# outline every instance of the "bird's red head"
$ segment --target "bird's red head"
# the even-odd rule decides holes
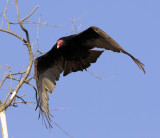
[[[64,40],[61,40],[61,39],[57,41],[57,49],[63,46],[64,44]]]

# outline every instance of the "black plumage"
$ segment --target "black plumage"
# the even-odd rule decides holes
[[[102,48],[106,50],[111,50],[115,52],[121,52],[130,56],[143,72],[145,73],[145,71],[141,62],[123,49],[122,47],[109,36],[99,28],[93,26],[82,32],[74,35],[70,35],[70,36],[60,38],[50,51],[43,55],[37,58],[34,63],[34,67],[36,82],[38,90],[38,97],[39,95],[38,102],[37,102],[41,112],[42,113],[48,118],[49,118],[49,114],[48,103],[49,98],[47,92],[47,91],[51,93],[55,87],[56,83],[59,79],[60,74],[63,72],[63,76],[65,76],[72,72],[81,71],[89,67],[91,63],[95,63],[96,61],[103,52],[101,49],[101,51],[97,50],[91,50],[94,48]]]

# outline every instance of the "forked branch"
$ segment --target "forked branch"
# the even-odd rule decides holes
[[[12,102],[16,95],[17,95],[18,91],[25,81],[29,75],[30,73],[33,62],[33,55],[31,46],[29,36],[28,30],[23,26],[23,23],[21,19],[20,21],[19,12],[18,5],[17,0],[16,0],[16,4],[17,14],[18,21],[20,24],[21,29],[25,32],[27,41],[26,41],[25,45],[27,46],[29,54],[29,63],[26,71],[24,75],[16,87],[11,96],[7,102],[6,104],[6,108],[11,105]]]

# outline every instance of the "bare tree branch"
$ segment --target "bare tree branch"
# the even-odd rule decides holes
[[[38,36],[39,32],[39,28],[40,24],[39,25],[38,23],[37,31],[37,46],[35,54],[33,55],[34,57],[37,53],[39,48],[39,40],[38,42],[39,34]],[[39,23],[38,21],[39,24],[41,20],[41,16],[39,19]]]
[[[39,6],[36,6],[30,14],[20,21],[22,21],[22,22],[29,18],[37,9]]]
[[[0,89],[7,78],[7,76],[3,77],[3,78],[0,84]]]
[[[6,79],[10,76],[10,74],[8,74],[4,77],[3,78],[0,84],[0,88],[1,88]],[[23,72],[11,73],[11,76],[13,75],[17,75],[26,73],[26,71]]]
[[[21,103],[27,104],[25,103],[27,103],[22,97],[26,96],[25,95],[21,95],[21,96],[16,95],[16,97],[14,100],[14,102],[12,102],[10,106],[18,107],[17,106],[16,104]],[[23,101],[20,102],[16,102],[16,99],[17,98]]]
[[[62,108],[58,108],[56,109],[50,109],[50,111],[57,110],[70,110],[68,109]]]
[[[101,80],[105,80],[106,79],[102,78],[98,75],[97,75],[90,71],[86,69],[87,73],[88,72],[95,77]]]
[[[76,33],[78,33],[80,28],[81,28],[81,23],[77,29],[76,24],[82,17],[84,17],[88,12],[87,10],[83,15],[78,18],[72,19],[70,19],[72,23],[72,28],[71,35],[74,31],[74,29]]]
[[[17,0],[15,0],[16,4],[17,15],[18,21],[22,30],[25,32],[27,40],[27,43],[26,44],[28,48],[31,47],[29,38],[29,34],[27,30],[23,25],[23,23],[21,19],[20,21],[19,12],[18,4]],[[31,51],[32,51],[32,50],[31,49]]]
[[[2,134],[3,138],[8,138],[8,133],[7,126],[6,117],[5,110],[2,110],[0,114],[1,126],[2,130]],[[2,107],[3,106],[0,102],[0,107]]]
[[[9,75],[11,80],[10,93],[12,92],[12,77],[10,67],[8,64]]]
[[[68,137],[73,138],[73,136],[72,136],[63,129],[60,125],[55,122],[51,120],[53,124],[55,124],[62,132],[68,136]]]
[[[61,27],[65,25],[66,23],[63,25],[57,25],[47,24],[46,22],[42,23],[35,22],[31,21],[23,21],[23,24],[32,24],[41,25],[55,27]],[[10,24],[16,24],[14,25],[18,24],[17,25],[20,23],[16,23],[10,22]]]
[[[37,92],[36,88],[33,84],[29,83],[30,82],[26,80],[23,82],[31,86],[32,86],[35,91],[36,92]],[[12,76],[12,79],[20,82],[21,80],[22,79],[13,78]],[[10,78],[11,79],[9,76],[6,78]]]
[[[34,77],[34,74],[33,76],[26,80],[26,82],[27,82],[31,81]]]
[[[0,26],[0,30],[2,28],[3,24],[3,19]]]
[[[26,42],[26,40],[17,34],[7,30],[1,29],[0,30],[0,31],[8,33],[18,38],[24,42]]]
[[[7,0],[7,3],[5,9],[3,13],[3,15],[7,23],[7,26],[9,32],[10,30],[9,22],[6,16],[7,9],[8,7],[9,1]]]
[[[6,102],[12,91],[12,77],[10,67],[8,64],[9,76],[11,80],[11,83],[10,90],[5,99],[3,103],[7,103]]]
[[[17,85],[10,98],[7,102],[6,104],[6,108],[11,104],[16,95],[17,95],[18,91],[25,81],[29,75],[30,73],[33,62],[33,55],[31,46],[29,36],[29,34],[26,28],[25,29],[22,23],[22,22],[19,17],[19,12],[17,0],[14,2],[16,2],[16,6],[17,14],[18,22],[19,22],[22,29],[25,33],[26,35],[27,40],[26,43],[25,43],[28,49],[30,60],[29,58],[29,62],[26,72],[20,81],[18,85]]]
[[[90,71],[86,69],[87,73],[88,72],[95,77],[101,80],[108,80],[113,78],[115,76],[111,76],[107,78],[104,78],[100,77],[100,73],[99,75],[97,75]],[[102,74],[102,73],[101,72],[101,74]]]

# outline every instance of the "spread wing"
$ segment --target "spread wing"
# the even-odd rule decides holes
[[[111,50],[115,52],[121,52],[128,55],[128,57],[129,55],[144,73],[145,73],[145,71],[143,67],[144,66],[143,63],[142,63],[137,59],[127,52],[116,42],[108,35],[100,29],[96,27],[93,26],[84,31],[76,35],[72,39],[73,42],[78,45],[86,47],[89,49],[96,48],[94,47],[99,48],[103,48],[107,50]]]
[[[63,64],[63,58],[59,56],[58,57],[56,53],[53,49],[44,55],[35,59],[34,64],[34,68],[35,76],[38,92],[38,98],[37,103],[39,107],[40,111],[41,114],[46,116],[47,119],[51,119],[49,117],[49,112],[48,103],[49,97],[47,91],[51,93],[52,93],[53,89],[54,90],[56,83],[55,81],[58,81],[59,79],[60,74],[63,72],[63,67],[62,62]]]

